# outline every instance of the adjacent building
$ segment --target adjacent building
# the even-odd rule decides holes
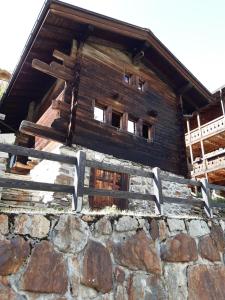
[[[185,138],[187,149],[187,154],[192,178],[207,178],[209,182],[221,185],[225,185],[225,108],[225,88],[220,88],[214,95],[215,100],[214,104],[209,105],[190,116],[186,116],[186,129]]]

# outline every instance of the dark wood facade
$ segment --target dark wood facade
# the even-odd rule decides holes
[[[46,144],[42,138],[50,139],[69,144],[78,144],[97,151],[114,155],[116,157],[129,160],[183,175],[187,174],[185,151],[183,123],[183,113],[188,113],[212,101],[211,95],[169,51],[151,32],[128,24],[73,7],[57,1],[50,1],[44,8],[41,15],[10,84],[0,109],[6,116],[6,121],[17,130],[22,120],[27,120],[33,122],[23,122],[20,129],[23,135],[36,136],[36,147],[40,149]],[[94,118],[94,106],[100,106],[104,111],[104,120],[99,121]],[[132,120],[135,125],[135,133],[128,132],[128,120]],[[116,127],[113,121],[114,113],[120,117],[120,125]],[[150,131],[146,135],[143,128]]]

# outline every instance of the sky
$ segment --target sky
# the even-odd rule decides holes
[[[66,2],[118,19],[146,28],[149,28],[166,46],[211,92],[225,84],[225,19],[224,15],[225,9],[225,0],[134,0],[64,0]],[[44,0],[1,0],[0,29],[0,68],[4,68],[12,72],[16,66],[22,53],[23,49],[44,2]]]

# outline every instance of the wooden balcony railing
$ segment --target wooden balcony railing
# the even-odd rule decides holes
[[[199,139],[203,139],[206,138],[223,131],[225,130],[225,117],[223,116],[220,117],[203,125],[199,128],[192,130],[188,133],[185,134],[185,137],[186,145],[192,144],[197,142],[201,140]]]
[[[192,176],[197,176],[203,174],[207,172],[211,172],[220,169],[225,168],[225,153],[224,155],[216,158],[209,161],[205,159],[201,163],[193,164],[193,167]]]

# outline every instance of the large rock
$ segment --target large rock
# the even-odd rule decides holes
[[[133,270],[142,270],[157,274],[160,274],[161,272],[160,260],[157,254],[155,243],[146,236],[145,231],[141,230],[131,237],[126,241],[121,243],[114,243],[112,249],[113,247],[113,252],[115,260],[119,264],[127,267]]]
[[[1,214],[0,217],[0,233],[4,235],[7,234],[8,234],[9,230],[8,221],[8,216],[6,215]]]
[[[112,227],[111,223],[108,219],[107,217],[104,217],[102,218],[98,221],[96,222],[95,227],[96,230],[98,234],[106,235],[110,235],[112,232]]]
[[[165,266],[164,273],[166,285],[167,285],[168,295],[169,300],[174,300],[174,299],[178,300],[182,300],[187,299],[187,283],[186,270],[186,266],[183,264],[176,264],[172,263],[170,264],[166,264]]]
[[[167,223],[169,227],[169,229],[171,233],[177,233],[186,231],[184,220],[178,219],[167,219]]]
[[[29,262],[26,270],[22,278],[21,285],[22,289],[30,292],[43,293],[53,293],[64,294],[67,290],[68,283],[66,263],[65,262],[62,254],[55,251],[52,244],[47,241],[43,241],[36,245],[33,251]]]
[[[24,215],[20,215],[15,218],[15,233],[16,233],[24,235],[29,235],[32,237],[39,238],[43,238],[48,234],[50,227],[50,222],[48,219],[41,215],[33,215],[31,216],[23,214]]]
[[[72,257],[70,256],[67,261],[68,263],[68,272],[70,284],[70,290],[73,297],[78,297],[79,292],[80,280],[80,269],[79,262],[77,258],[73,256]]]
[[[6,286],[0,286],[0,299],[3,300],[17,300],[21,299],[22,300],[22,298],[23,300],[22,295],[20,299],[18,295],[16,295],[16,294],[12,289]]]
[[[169,262],[184,262],[193,261],[197,260],[198,256],[197,248],[196,243],[194,239],[188,235],[183,233],[181,233],[171,238],[166,240],[166,241],[161,247],[161,256],[162,260]]]
[[[109,252],[103,245],[97,242],[90,240],[87,247],[85,251],[83,265],[82,283],[89,287],[94,288],[98,291],[105,293],[109,292],[112,288],[113,283],[112,280],[112,264]]]
[[[203,258],[207,259],[211,261],[219,261],[220,259],[220,254],[215,243],[210,236],[207,235],[200,238],[199,243],[199,252],[202,257]]]
[[[129,216],[122,216],[118,221],[116,225],[116,231],[120,232],[133,231],[137,229],[139,225],[138,226],[138,222],[136,218],[133,218]]]
[[[224,234],[222,229],[219,225],[213,224],[212,223],[212,227],[211,230],[210,235],[216,245],[218,250],[222,252],[225,250],[225,239]]]
[[[153,240],[155,240],[159,238],[159,229],[158,222],[154,219],[152,219],[150,223],[150,233]]]
[[[17,272],[20,267],[28,256],[30,252],[30,248],[29,243],[25,241],[22,237],[18,237],[10,240],[8,240],[0,241],[0,275],[4,275],[3,276],[12,274]]]
[[[128,300],[128,296],[127,291],[125,287],[121,285],[118,285],[116,290],[115,297],[116,300]]]
[[[80,219],[80,218],[73,215],[64,215],[60,217],[60,219],[53,232],[53,242],[57,247],[60,251],[67,252],[78,253],[83,250],[87,243],[89,235],[89,228],[87,224]]]
[[[131,277],[129,284],[128,291],[129,300],[143,300],[147,299],[156,300],[164,300],[168,299],[165,288],[163,283],[157,275],[149,275],[151,276],[144,274],[136,274],[132,276]]]
[[[210,232],[210,231],[207,224],[204,220],[191,220],[188,224],[189,230],[189,234],[193,237],[197,237],[209,234]]]
[[[219,265],[196,265],[188,267],[188,284],[189,300],[196,300],[200,299],[209,300],[225,300],[225,290],[224,286],[225,280],[225,266]]]

